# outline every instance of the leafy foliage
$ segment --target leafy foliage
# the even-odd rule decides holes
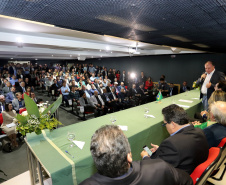
[[[34,102],[29,96],[25,96],[25,104],[27,111],[28,114],[25,116],[19,115],[18,113],[17,118],[19,125],[18,124],[17,129],[22,135],[26,135],[26,133],[30,133],[34,132],[38,135],[39,134],[41,134],[41,130],[46,129],[52,130],[53,129],[62,124],[61,122],[60,122],[55,118],[51,115],[57,110],[58,106],[59,107],[62,100],[62,97],[60,97],[51,105],[47,108],[41,113],[39,111],[38,107]]]

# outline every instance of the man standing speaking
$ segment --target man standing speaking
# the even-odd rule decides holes
[[[211,95],[214,90],[215,85],[220,81],[225,79],[224,74],[221,72],[215,70],[215,66],[212,61],[207,61],[205,64],[205,73],[200,76],[202,77],[198,79],[197,82],[198,85],[201,84],[201,91],[200,98],[202,98],[202,101],[204,109],[205,110],[207,111],[208,109],[208,99],[209,99]]]

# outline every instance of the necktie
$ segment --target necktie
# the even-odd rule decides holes
[[[102,104],[98,96],[95,96],[98,103],[99,104],[102,106]]]
[[[114,93],[112,93],[113,95],[114,101],[116,98],[116,97]]]
[[[88,102],[86,98],[84,98],[85,104],[88,104]]]

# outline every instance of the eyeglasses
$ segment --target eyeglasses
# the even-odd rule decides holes
[[[163,123],[162,126],[165,127],[167,126],[165,125],[169,123]]]

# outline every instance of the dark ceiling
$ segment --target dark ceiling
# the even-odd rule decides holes
[[[46,23],[62,27],[94,33],[110,35],[130,39],[141,41],[154,44],[188,48],[216,52],[225,52],[226,44],[226,0],[1,0],[0,5],[0,14],[20,18]],[[197,46],[193,44],[203,44]]]

